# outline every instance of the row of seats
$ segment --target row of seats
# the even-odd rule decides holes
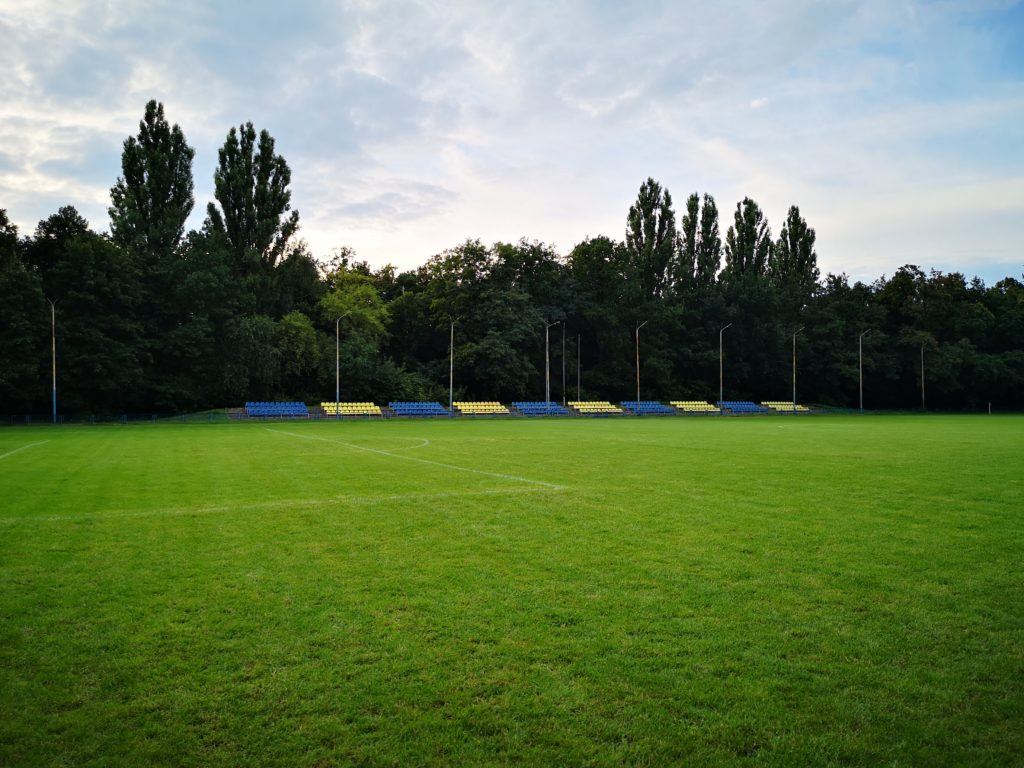
[[[770,409],[750,401],[722,401],[718,404],[724,409],[736,414],[749,413],[768,413]]]
[[[624,409],[637,415],[667,415],[674,414],[676,410],[656,401],[623,401],[621,404]]]
[[[460,413],[468,415],[509,415],[508,409],[500,403],[495,401],[456,401],[453,405]]]
[[[389,406],[397,416],[450,416],[449,410],[436,401],[417,401],[413,402],[401,401],[389,402]]]
[[[600,415],[630,413],[637,415],[666,415],[681,411],[685,413],[718,413],[724,410],[737,414],[777,412],[794,412],[792,401],[765,401],[760,404],[749,401],[723,401],[717,406],[705,401],[670,401],[671,408],[657,401],[622,401],[621,408],[608,401],[573,401],[568,404],[581,415]],[[304,402],[260,402],[245,403],[245,415],[252,417],[309,417],[309,411]],[[321,402],[321,407],[328,416],[383,416],[382,407],[370,402]],[[436,401],[396,401],[388,404],[397,416],[449,416],[449,410]],[[461,401],[453,403],[457,412],[467,415],[510,415],[509,408],[496,401]],[[521,401],[512,403],[516,411],[527,416],[554,415],[569,415],[570,411],[557,402]],[[795,412],[809,413],[811,409],[797,403]]]
[[[309,413],[306,403],[300,402],[247,402],[245,405],[246,415],[252,417],[308,417]]]
[[[381,416],[382,412],[379,406],[371,402],[321,402],[321,407],[326,414],[333,416],[337,415],[344,416]]]
[[[573,409],[582,414],[622,414],[622,409],[607,401],[572,401],[568,403]]]
[[[795,404],[791,401],[762,401],[762,405],[775,411],[788,412],[810,412],[809,408],[800,404]]]
[[[706,401],[671,401],[670,405],[676,409],[684,412],[693,413],[718,413],[720,409]]]
[[[528,416],[557,415],[569,415],[569,411],[561,404],[549,401],[520,401],[512,403],[513,407],[522,414]]]

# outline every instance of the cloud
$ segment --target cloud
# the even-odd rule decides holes
[[[0,202],[25,231],[60,204],[74,203],[98,226],[105,225],[108,190],[118,173],[121,141],[135,129],[147,98],[160,98],[196,148],[196,226],[211,195],[216,152],[229,126],[247,120],[270,130],[293,169],[293,204],[302,214],[303,234],[318,254],[347,243],[372,262],[410,267],[467,236],[497,241],[532,236],[567,249],[588,234],[622,235],[626,210],[642,179],[653,174],[680,199],[692,190],[713,193],[725,217],[745,194],[761,202],[776,225],[795,202],[816,227],[822,268],[870,278],[910,260],[923,265],[957,263],[964,271],[996,269],[1024,234],[1021,188],[1024,162],[1024,66],[1018,44],[1024,23],[1019,3],[844,2],[678,3],[553,4],[312,2],[291,6],[266,1],[247,4],[92,2],[77,1],[0,5]]]

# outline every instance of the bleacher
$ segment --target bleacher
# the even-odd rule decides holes
[[[383,415],[380,407],[372,402],[343,402],[337,403],[333,402],[322,402],[320,405],[325,414],[332,417],[337,416],[345,417],[370,416],[375,416],[379,417]]]
[[[521,414],[527,416],[546,416],[557,415],[559,416],[570,415],[570,412],[565,407],[558,403],[549,401],[521,401],[512,403],[513,407]]]
[[[670,405],[674,408],[685,413],[719,413],[719,408],[706,401],[670,401]]]
[[[508,409],[500,403],[495,401],[456,401],[453,405],[460,414],[473,416],[484,415],[509,415]]]
[[[671,415],[675,414],[675,410],[657,401],[623,401],[621,404],[622,408],[636,415]]]
[[[808,407],[798,404],[794,405],[793,401],[762,401],[761,405],[772,410],[780,412],[791,413],[795,412],[800,413],[808,413],[811,411]]]
[[[602,415],[623,414],[622,409],[614,405],[608,401],[570,401],[569,406],[582,415]]]
[[[246,416],[262,418],[272,417],[277,418],[308,418],[309,412],[305,403],[301,402],[246,402],[245,407]]]
[[[719,403],[723,408],[733,414],[748,414],[769,413],[770,409],[750,401],[723,401]]]
[[[432,417],[435,416],[450,416],[449,410],[436,401],[418,401],[414,402],[404,401],[389,402],[389,406],[396,416]]]

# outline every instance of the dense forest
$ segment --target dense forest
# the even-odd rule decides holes
[[[800,401],[853,407],[857,404],[858,340],[863,331],[866,408],[920,408],[922,353],[926,372],[926,405],[938,409],[1018,409],[1024,406],[1024,283],[1010,276],[990,287],[957,273],[926,272],[910,264],[869,284],[818,271],[815,232],[794,205],[775,236],[757,202],[746,198],[721,215],[713,196],[691,194],[677,211],[671,194],[652,178],[644,182],[625,218],[625,238],[588,238],[563,255],[535,240],[490,244],[468,239],[405,273],[389,265],[375,270],[344,247],[319,262],[299,236],[299,213],[290,207],[290,169],[271,136],[247,123],[228,131],[214,173],[214,196],[200,230],[185,231],[194,203],[191,148],[179,126],[168,123],[161,103],[149,102],[137,135],[124,140],[121,175],[111,188],[109,235],[97,232],[72,206],[63,207],[23,237],[0,209],[0,414],[49,412],[51,303],[56,319],[60,412],[71,415],[193,411],[261,399],[333,400],[336,328],[340,332],[342,400],[447,399],[449,336],[453,320],[455,399],[544,399],[544,329],[551,327],[551,399],[575,399],[578,374],[581,397],[617,400],[635,398],[635,345],[639,323],[642,399],[718,399],[719,331],[724,325],[726,399],[788,399],[795,330]]]

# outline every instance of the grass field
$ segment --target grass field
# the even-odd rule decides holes
[[[1,429],[0,434],[0,765],[667,765],[1022,765],[1024,757],[1024,417],[892,416],[259,424]]]

